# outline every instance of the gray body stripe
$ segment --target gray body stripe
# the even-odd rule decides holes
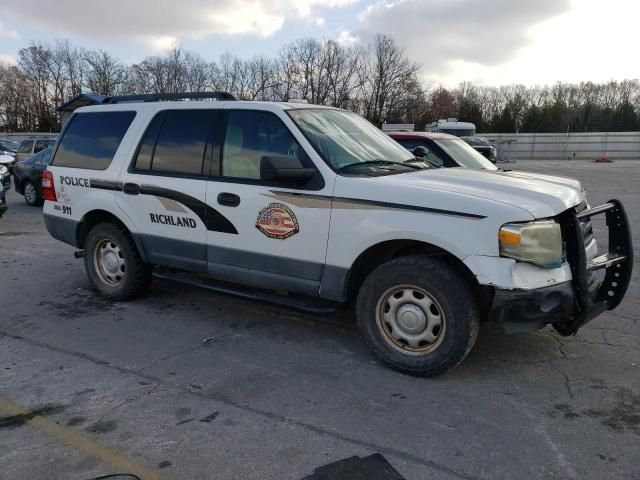
[[[90,179],[90,188],[95,189],[112,190],[117,191],[121,191],[123,184],[120,182],[110,181],[95,179]]]
[[[352,208],[359,206],[368,207],[376,207],[388,209],[414,211],[428,213],[466,218],[479,220],[487,217],[479,214],[470,213],[412,205],[387,202],[346,197],[336,197],[296,192],[280,191],[272,190],[269,192],[276,196],[303,198],[311,200],[324,201],[329,201],[333,202],[333,208]],[[336,204],[344,203],[344,207]],[[286,198],[281,199],[286,202]]]
[[[299,260],[259,253],[216,246],[212,245],[207,245],[207,258],[209,263],[216,263],[222,265],[227,265],[241,267],[271,273],[275,273],[308,280],[318,281],[322,278],[323,264],[312,262],[305,260]]]

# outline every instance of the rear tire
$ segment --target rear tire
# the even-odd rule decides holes
[[[86,272],[94,288],[103,295],[111,299],[123,301],[135,298],[147,290],[152,280],[152,266],[144,263],[130,234],[124,227],[114,223],[99,223],[89,231],[85,243],[85,252],[84,259]]]
[[[409,256],[392,260],[376,268],[366,279],[358,293],[356,312],[358,325],[366,343],[379,359],[391,367],[402,372],[419,376],[435,376],[457,366],[467,355],[475,343],[479,332],[480,316],[478,303],[466,279],[439,257]]]
[[[34,183],[30,181],[26,181],[23,187],[23,193],[26,203],[30,206],[42,206],[43,202]]]

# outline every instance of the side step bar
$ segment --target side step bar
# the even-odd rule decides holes
[[[210,290],[218,293],[229,294],[237,296],[246,299],[274,304],[302,312],[317,315],[321,315],[325,316],[333,314],[337,311],[339,304],[314,298],[297,296],[293,297],[278,294],[265,290],[239,285],[231,284],[211,279],[205,279],[187,274],[164,271],[154,271],[153,276],[160,279],[173,281]]]

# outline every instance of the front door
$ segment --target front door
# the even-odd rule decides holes
[[[149,125],[130,168],[120,176],[120,191],[116,192],[117,203],[135,224],[149,261],[153,263],[196,271],[206,271],[207,230],[216,214],[206,205],[207,183],[215,134],[221,130],[222,110],[190,109],[159,111]]]
[[[330,218],[330,185],[326,185],[319,172],[305,185],[269,183],[260,180],[260,162],[263,155],[286,155],[295,157],[306,166],[315,167],[290,130],[275,113],[238,109],[227,110],[227,124],[220,154],[220,162],[207,186],[207,203],[232,222],[236,235],[213,230],[207,231],[208,259],[208,270],[211,275],[243,283],[274,289],[318,295],[325,259]]]

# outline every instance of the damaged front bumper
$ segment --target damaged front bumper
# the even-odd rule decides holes
[[[611,200],[605,204],[587,210],[571,209],[559,215],[557,219],[561,227],[573,280],[546,287],[523,290],[496,289],[488,316],[490,321],[501,324],[506,332],[526,331],[540,328],[551,323],[561,335],[574,335],[579,328],[605,311],[615,309],[624,297],[631,279],[633,263],[633,250],[630,225],[624,208],[618,200]],[[607,253],[591,259],[587,259],[587,249],[585,243],[585,226],[588,222],[590,231],[590,218],[605,213],[609,237]]]

